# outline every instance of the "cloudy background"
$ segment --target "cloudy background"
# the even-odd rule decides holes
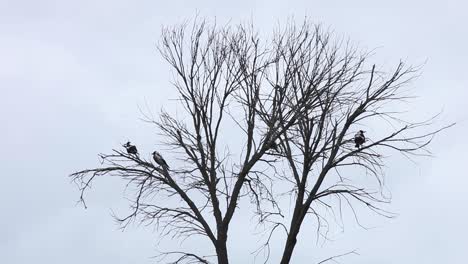
[[[400,216],[392,220],[364,216],[364,221],[372,229],[364,230],[351,221],[346,221],[345,229],[331,232],[331,241],[317,244],[313,235],[303,235],[292,263],[315,263],[328,256],[356,249],[360,255],[347,257],[341,262],[350,264],[397,263],[465,263],[468,256],[467,246],[468,200],[466,193],[468,175],[465,169],[468,128],[467,85],[466,63],[468,59],[468,18],[464,1],[344,1],[244,1],[122,1],[17,1],[0,0],[0,137],[2,144],[0,155],[0,262],[7,264],[46,263],[156,263],[150,257],[156,254],[156,234],[152,229],[132,226],[122,233],[109,214],[124,207],[121,184],[114,181],[100,181],[89,195],[87,211],[77,204],[78,192],[67,176],[75,170],[98,165],[97,153],[104,152],[129,139],[149,149],[159,142],[154,129],[141,121],[138,106],[146,105],[153,110],[171,106],[174,93],[170,88],[170,71],[155,49],[161,26],[180,22],[197,14],[235,23],[252,19],[262,33],[271,31],[274,26],[292,16],[299,18],[308,17],[350,37],[364,48],[377,48],[373,61],[391,67],[401,58],[415,64],[425,63],[422,75],[412,86],[419,97],[409,109],[414,116],[426,117],[443,110],[441,123],[456,121],[458,125],[437,137],[432,147],[435,158],[418,160],[417,165],[400,158],[390,158],[386,174],[394,199],[390,208]],[[254,251],[255,239],[247,241],[238,233],[233,233],[230,252],[234,263],[253,263],[249,252]]]

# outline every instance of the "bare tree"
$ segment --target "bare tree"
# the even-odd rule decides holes
[[[269,234],[262,248],[267,250],[274,231],[283,229],[287,234],[281,264],[290,263],[301,227],[307,216],[312,216],[317,222],[318,231],[326,219],[319,208],[341,211],[341,203],[351,206],[362,205],[387,217],[392,216],[380,206],[390,200],[382,193],[382,169],[386,151],[391,150],[406,155],[429,155],[426,147],[441,129],[431,129],[432,119],[424,122],[408,122],[400,119],[400,114],[391,109],[393,105],[411,97],[403,87],[417,75],[417,70],[401,62],[390,72],[379,71],[376,66],[368,63],[369,54],[358,50],[346,41],[334,38],[331,33],[307,22],[298,26],[292,24],[275,32],[270,41],[263,41],[251,26],[219,27],[202,21],[163,29],[159,50],[175,73],[174,85],[185,114],[181,117],[163,111],[157,120],[147,118],[162,131],[165,145],[173,150],[175,160],[169,166],[161,166],[140,156],[116,149],[110,154],[101,154],[102,167],[79,171],[71,175],[80,188],[83,204],[85,192],[96,178],[106,176],[120,177],[136,189],[130,213],[119,220],[124,226],[133,220],[156,225],[162,234],[182,239],[195,235],[205,236],[212,243],[217,263],[229,263],[227,243],[229,228],[239,203],[244,197],[250,200],[259,223],[266,226]],[[210,257],[198,255],[194,252],[166,252],[163,257],[175,256],[171,263],[209,263]],[[353,137],[357,131],[372,124],[382,125],[382,121],[389,126],[372,135],[362,146],[355,147]],[[354,178],[357,173],[372,174],[376,180],[378,188],[372,188]],[[227,127],[239,129],[242,142],[230,143],[223,134]],[[293,199],[292,215],[285,218],[282,201],[285,197]]]

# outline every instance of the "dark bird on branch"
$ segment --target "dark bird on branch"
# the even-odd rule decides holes
[[[166,169],[170,168],[169,167],[167,163],[164,159],[159,152],[155,151],[152,153],[154,161],[159,165],[165,168]]]
[[[357,148],[359,148],[365,143],[366,139],[364,135],[365,131],[361,130],[359,130],[355,135],[354,140],[356,149]]]
[[[128,142],[124,145],[123,145],[126,149],[127,153],[133,155],[138,155],[138,151],[136,147],[137,146],[131,145],[131,142]]]

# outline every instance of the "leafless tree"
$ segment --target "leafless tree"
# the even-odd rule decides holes
[[[182,239],[197,234],[211,240],[215,253],[212,257],[200,256],[195,252],[166,252],[163,257],[177,256],[169,263],[209,263],[209,259],[216,258],[218,263],[229,263],[227,243],[229,228],[241,200],[245,197],[251,202],[259,223],[267,227],[268,233],[263,249],[268,249],[274,230],[285,230],[286,240],[280,263],[290,263],[301,227],[307,216],[317,221],[318,231],[327,219],[320,209],[341,210],[341,205],[346,204],[351,208],[360,204],[387,217],[392,216],[380,207],[389,200],[382,192],[382,171],[386,150],[396,151],[406,156],[430,154],[426,147],[441,129],[432,129],[433,119],[422,122],[406,122],[391,107],[411,97],[403,87],[417,75],[418,70],[401,62],[391,71],[384,71],[368,62],[369,53],[360,51],[347,41],[334,37],[332,33],[306,21],[298,26],[293,23],[275,32],[270,40],[264,42],[252,26],[229,26],[219,27],[203,21],[163,29],[158,49],[174,71],[173,85],[179,94],[179,101],[185,113],[182,117],[162,111],[158,120],[147,118],[163,133],[165,145],[174,151],[171,167],[159,165],[139,155],[133,155],[116,148],[111,154],[101,154],[102,166],[73,173],[71,177],[79,186],[83,204],[85,192],[96,178],[112,176],[121,178],[136,190],[129,215],[119,219],[124,226],[133,220],[156,225],[162,234]],[[367,126],[386,123],[386,128],[370,135],[363,147],[355,148],[353,138],[355,132]],[[375,176],[377,188],[369,188],[367,183],[355,179],[360,172]],[[290,218],[285,216],[282,200],[286,196],[294,201]],[[242,131],[234,144],[223,135],[227,128]]]

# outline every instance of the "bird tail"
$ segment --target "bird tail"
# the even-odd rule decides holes
[[[359,144],[356,144],[355,147],[358,148],[359,148]]]

